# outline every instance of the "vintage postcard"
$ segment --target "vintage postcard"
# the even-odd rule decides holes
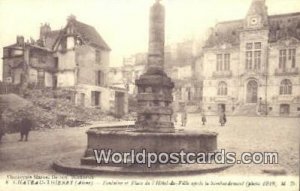
[[[300,88],[300,0],[137,0],[0,0],[0,190],[10,191],[23,190],[84,190],[88,191],[111,190],[185,190],[276,191],[299,191]]]

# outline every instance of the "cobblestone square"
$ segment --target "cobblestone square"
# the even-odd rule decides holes
[[[276,165],[275,168],[284,169],[288,175],[299,175],[299,130],[300,118],[294,118],[255,117],[238,117],[228,116],[226,126],[220,126],[218,122],[218,117],[214,116],[208,116],[206,125],[202,126],[200,114],[189,114],[187,126],[185,128],[191,131],[206,130],[210,130],[218,132],[218,149],[225,149],[226,152],[236,152],[238,157],[243,152],[278,152],[279,156],[279,165]],[[0,146],[0,165],[1,173],[7,174],[9,172],[40,173],[56,173],[50,166],[54,160],[66,154],[80,158],[83,154],[86,144],[86,136],[85,132],[89,127],[80,127],[78,128],[52,129],[41,131],[35,131],[31,132],[28,142],[18,142],[19,134],[6,134]],[[274,168],[274,165],[240,164],[235,164],[234,166],[217,174],[224,175],[246,174],[250,175],[262,175],[262,169]],[[178,125],[177,128],[183,128]]]

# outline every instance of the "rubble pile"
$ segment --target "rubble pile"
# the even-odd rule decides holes
[[[105,113],[99,109],[95,108],[87,108],[75,105],[73,101],[70,99],[71,95],[71,90],[65,90],[57,89],[59,90],[45,89],[37,89],[33,90],[28,90],[24,93],[23,97],[30,103],[17,110],[9,108],[5,109],[2,115],[7,125],[7,132],[16,132],[19,127],[19,123],[24,116],[30,116],[33,120],[35,124],[35,129],[44,128],[73,127],[84,126],[90,124],[94,121],[115,121],[116,119],[111,114]]]

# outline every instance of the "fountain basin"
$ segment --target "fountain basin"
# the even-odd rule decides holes
[[[138,152],[145,148],[148,152],[180,152],[183,148],[185,152],[216,152],[217,148],[217,133],[206,131],[176,130],[172,133],[165,133],[143,132],[136,129],[133,123],[130,123],[103,125],[91,128],[87,131],[87,146],[83,157],[81,152],[71,153],[66,155],[61,158],[54,161],[52,167],[58,172],[70,174],[94,174],[105,175],[109,174],[114,175],[140,175],[138,176],[149,175],[176,175],[209,173],[222,171],[232,166],[232,164],[216,164],[213,159],[212,163],[204,164],[178,164],[154,165],[148,168],[144,165],[104,164],[97,164],[94,156],[93,149],[112,149],[113,151],[124,152],[128,152],[132,149],[134,149]]]
[[[174,152],[179,154],[182,149],[186,153],[191,152],[195,153],[204,152],[215,152],[217,149],[217,133],[213,132],[205,131],[199,131],[177,130],[171,133],[151,132],[145,132],[137,130],[132,126],[126,129],[118,127],[113,127],[105,128],[101,127],[97,128],[92,128],[87,131],[87,148],[84,154],[84,156],[81,160],[81,164],[86,165],[97,165],[94,153],[94,150],[103,150],[107,151],[110,149],[112,152],[129,153],[133,150],[137,153],[138,152],[142,152],[144,150],[149,153],[170,153]],[[103,165],[113,165],[111,164],[100,164]]]

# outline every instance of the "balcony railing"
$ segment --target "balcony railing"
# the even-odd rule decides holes
[[[228,70],[224,71],[214,71],[213,73],[213,77],[217,77],[215,78],[222,77],[231,77],[232,75],[232,71]]]
[[[276,69],[275,70],[275,75],[279,76],[288,75],[295,75],[299,74],[299,69],[297,68],[278,68]]]

